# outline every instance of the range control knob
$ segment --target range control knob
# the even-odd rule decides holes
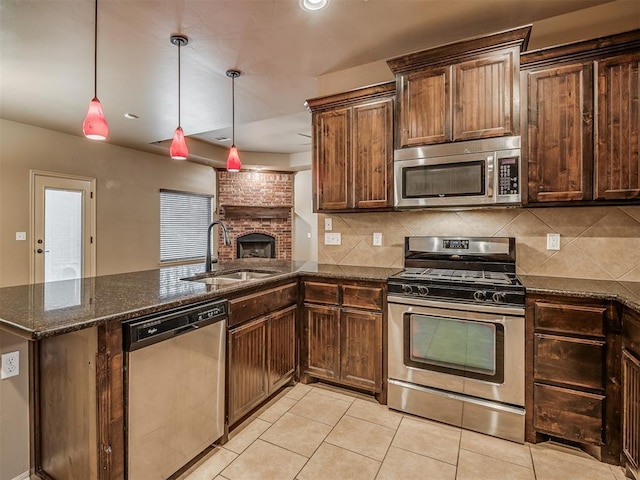
[[[413,292],[413,288],[411,285],[403,284],[401,288],[402,288],[402,292],[405,294],[412,294]]]
[[[476,291],[475,293],[474,291],[473,298],[477,301],[485,301],[487,296],[487,295],[486,291]]]
[[[506,296],[504,292],[495,292],[494,294],[493,292],[492,298],[493,302],[498,303],[502,303],[506,300],[505,299]]]
[[[418,288],[418,292],[420,296],[427,296],[429,293],[429,289],[425,286],[419,286]]]

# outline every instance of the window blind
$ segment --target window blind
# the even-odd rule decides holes
[[[207,228],[213,217],[213,196],[166,190],[160,190],[160,262],[183,261],[204,258],[206,251],[206,240]]]

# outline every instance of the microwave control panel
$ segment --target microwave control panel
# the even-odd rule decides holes
[[[498,190],[500,195],[513,195],[519,193],[519,180],[518,157],[506,157],[498,159],[498,168],[499,172],[498,176],[499,180]]]

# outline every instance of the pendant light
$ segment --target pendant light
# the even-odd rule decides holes
[[[239,172],[242,166],[235,143],[235,79],[241,75],[241,72],[237,70],[227,70],[226,75],[232,79],[232,145],[229,151],[227,162],[227,171],[232,172]]]
[[[83,132],[86,137],[93,140],[105,140],[108,135],[108,126],[102,110],[102,106],[97,96],[97,24],[98,0],[95,0],[94,39],[94,96],[90,103],[88,112],[83,122]]]
[[[170,35],[170,42],[178,47],[178,127],[176,128],[170,148],[170,155],[172,159],[181,160],[187,159],[188,155],[188,150],[183,131],[181,127],[181,60],[180,51],[181,47],[187,45],[189,41],[187,35],[177,34]]]

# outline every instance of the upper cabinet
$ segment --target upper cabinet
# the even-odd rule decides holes
[[[518,134],[519,130],[519,57],[529,38],[530,27],[524,27],[505,32],[464,41],[388,60],[389,67],[396,76],[398,103],[396,114],[396,143],[398,148]]]
[[[393,109],[395,93],[395,82],[388,82],[348,92],[310,100],[306,103],[312,114],[313,159],[312,163],[314,212],[344,212],[366,210],[389,209],[393,207]]]
[[[527,115],[522,115],[523,155],[528,165],[526,176],[527,194],[522,197],[525,203],[532,205],[571,202],[589,203],[640,199],[639,150],[640,117],[639,98],[640,30],[623,34],[526,53],[521,56],[521,82],[523,110]]]

